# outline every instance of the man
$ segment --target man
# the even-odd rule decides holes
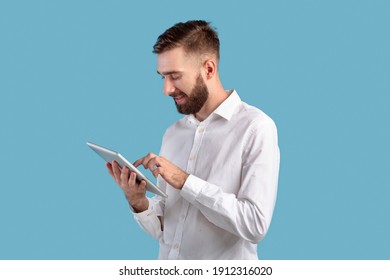
[[[263,239],[270,225],[276,199],[279,167],[279,152],[277,140],[277,132],[274,122],[260,110],[241,101],[235,90],[226,91],[223,87],[218,74],[219,50],[219,39],[214,29],[206,21],[190,21],[174,25],[159,36],[153,51],[157,56],[158,62],[157,71],[164,80],[163,92],[173,98],[179,112],[187,115],[168,128],[163,138],[160,156],[150,153],[135,162],[135,166],[141,165],[150,170],[157,179],[158,186],[167,193],[168,199],[157,196],[151,198],[145,197],[146,187],[145,181],[137,182],[134,174],[126,168],[120,170],[116,162],[107,164],[108,170],[118,185],[122,188],[137,221],[143,229],[160,242],[159,259],[257,259],[257,243]]]

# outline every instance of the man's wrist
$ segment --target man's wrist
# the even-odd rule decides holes
[[[185,172],[183,172],[183,174],[179,188],[180,191],[184,186],[186,181],[190,174],[188,174]]]
[[[129,200],[129,204],[132,210],[136,213],[138,213],[146,211],[149,207],[149,202],[147,198],[145,196],[145,199],[141,201],[135,203],[131,203]]]

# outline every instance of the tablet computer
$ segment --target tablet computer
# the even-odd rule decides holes
[[[90,142],[85,143],[100,156],[107,162],[111,163],[115,160],[119,165],[121,168],[125,166],[126,166],[132,171],[136,173],[136,178],[138,181],[145,180],[146,182],[146,187],[148,191],[166,198],[168,196],[162,191],[152,182],[145,176],[133,165],[125,158],[120,154],[115,151],[106,148],[95,144]]]

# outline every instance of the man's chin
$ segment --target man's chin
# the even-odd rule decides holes
[[[178,112],[181,114],[187,115],[191,114],[188,109],[188,107],[187,109],[184,105],[183,107],[183,104],[178,104],[175,102],[176,107]]]

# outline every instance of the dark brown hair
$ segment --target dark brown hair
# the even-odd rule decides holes
[[[219,49],[220,45],[218,35],[215,29],[211,27],[210,23],[202,20],[191,20],[193,21],[181,22],[176,24],[167,30],[158,37],[157,41],[153,47],[153,53],[159,54],[177,47],[183,47],[186,52],[190,54],[197,54],[201,55],[206,54],[212,54],[216,56],[217,60],[219,60]]]

